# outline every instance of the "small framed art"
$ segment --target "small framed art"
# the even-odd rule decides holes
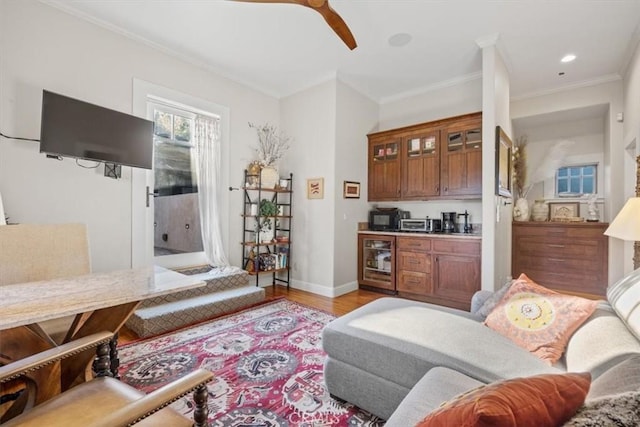
[[[307,180],[307,199],[324,199],[324,178],[312,178]]]
[[[568,219],[575,218],[579,217],[579,202],[559,202],[557,203],[553,202],[549,204],[550,221],[563,221]]]
[[[360,182],[344,181],[343,190],[343,197],[346,198],[360,198]]]

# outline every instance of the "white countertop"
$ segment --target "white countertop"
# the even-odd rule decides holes
[[[386,231],[359,230],[357,234],[384,235],[405,237],[420,238],[435,238],[450,239],[481,240],[482,238],[481,233],[471,233],[467,234],[461,233],[435,233],[413,232],[406,232],[396,231],[392,232]]]
[[[102,273],[98,273],[68,278],[0,286],[0,330],[16,327],[119,305],[143,300],[148,298],[193,288],[204,286],[204,281],[156,266]]]

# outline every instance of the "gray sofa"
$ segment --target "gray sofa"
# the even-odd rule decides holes
[[[483,325],[479,309],[491,293],[482,291],[473,297],[472,313],[425,303],[396,298],[379,299],[329,323],[323,331],[323,347],[327,355],[324,368],[325,381],[329,392],[334,396],[352,403],[388,421],[387,426],[412,425],[443,402],[466,390],[498,380],[548,373],[577,372],[590,371],[593,380],[627,359],[640,355],[640,268],[609,288],[607,301],[602,301],[591,317],[571,336],[562,359],[552,367],[503,336]]]

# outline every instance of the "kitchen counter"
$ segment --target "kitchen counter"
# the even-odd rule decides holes
[[[363,230],[359,230],[357,234],[384,235],[390,236],[411,237],[421,238],[448,239],[479,240],[483,239],[481,233],[475,232],[466,234],[464,233],[426,233],[422,232],[382,231]]]

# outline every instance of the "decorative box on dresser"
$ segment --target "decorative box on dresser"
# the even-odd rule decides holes
[[[524,273],[539,284],[558,291],[595,298],[605,297],[608,281],[608,237],[603,234],[609,224],[598,222],[565,223],[557,222],[514,222],[512,237],[512,273],[514,277]]]

